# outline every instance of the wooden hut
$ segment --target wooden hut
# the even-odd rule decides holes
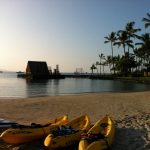
[[[40,78],[44,79],[49,78],[49,72],[48,67],[46,62],[40,61],[28,61],[26,69],[26,75],[32,78]]]

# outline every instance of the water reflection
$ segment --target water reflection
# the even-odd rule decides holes
[[[138,83],[134,83],[125,81],[111,80],[91,80],[90,83],[90,91],[93,92],[100,92],[98,91],[105,92],[110,92],[125,91],[123,92],[132,91],[139,91],[146,90],[150,89],[150,85],[142,84]]]
[[[49,85],[49,89],[48,89],[51,94],[55,95],[59,95],[60,91],[60,85],[59,87],[60,83],[60,80],[58,79],[52,79],[54,80],[50,80]]]
[[[147,90],[146,89],[144,84],[134,83],[129,82],[125,81],[120,81],[112,80],[109,85],[110,89],[110,91],[119,91],[121,90],[119,89],[124,89],[120,91],[125,91],[125,92],[130,91],[141,91],[143,89]]]
[[[48,95],[48,90],[47,92],[48,86],[48,80],[36,80],[26,79],[26,93],[27,97],[36,96],[44,96]]]

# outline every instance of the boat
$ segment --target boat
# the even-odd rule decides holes
[[[33,123],[30,125],[29,126],[27,125],[16,124],[14,125],[10,128],[4,131],[0,136],[1,139],[7,143],[14,145],[17,145],[33,141],[47,136],[51,131],[53,129],[57,128],[58,126],[66,124],[68,121],[68,117],[69,116],[65,115],[64,116],[57,118],[53,120],[51,120],[45,124],[39,124]]]
[[[90,128],[90,120],[89,116],[85,115],[83,115],[74,119],[69,122],[64,126],[62,126],[56,130],[53,130],[51,135],[50,133],[45,139],[44,144],[47,149],[54,149],[67,147],[73,144],[75,144],[80,141],[81,135],[83,132],[87,132]]]
[[[111,146],[114,140],[115,131],[115,127],[113,122],[111,118],[107,115],[106,116],[102,118],[103,119],[97,121],[94,125],[88,132],[81,135],[82,138],[81,139],[79,143],[78,150],[99,150],[110,149]]]

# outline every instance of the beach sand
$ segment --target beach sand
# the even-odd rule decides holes
[[[86,94],[63,96],[36,97],[32,98],[9,99],[5,99],[1,98],[0,101],[0,118],[4,118],[18,123],[26,124],[30,124],[33,122],[40,123],[44,123],[51,119],[61,116],[68,113],[69,118],[72,119],[78,116],[83,114],[87,114],[90,116],[92,123],[93,123],[99,119],[101,119],[103,115],[109,114],[115,122],[116,128],[116,135],[114,143],[111,150],[150,150],[150,91],[145,92],[140,92],[118,93],[106,93]],[[43,143],[44,138],[42,141],[38,141],[27,144],[22,145],[12,148],[7,144],[1,141],[0,144],[0,150],[8,150],[6,149],[13,150],[44,150]]]

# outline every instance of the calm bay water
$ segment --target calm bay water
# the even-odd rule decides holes
[[[26,79],[18,78],[16,73],[8,73],[3,72],[5,73],[0,73],[0,97],[27,97],[38,96],[59,95],[67,95],[83,93],[107,92],[115,92],[124,91],[122,92],[131,91],[139,91],[150,90],[150,85],[141,84],[137,83],[133,83],[120,81],[106,80],[95,80],[87,79],[73,78],[69,78],[57,80],[51,79],[52,80],[47,80],[29,81],[31,82],[24,80]]]

